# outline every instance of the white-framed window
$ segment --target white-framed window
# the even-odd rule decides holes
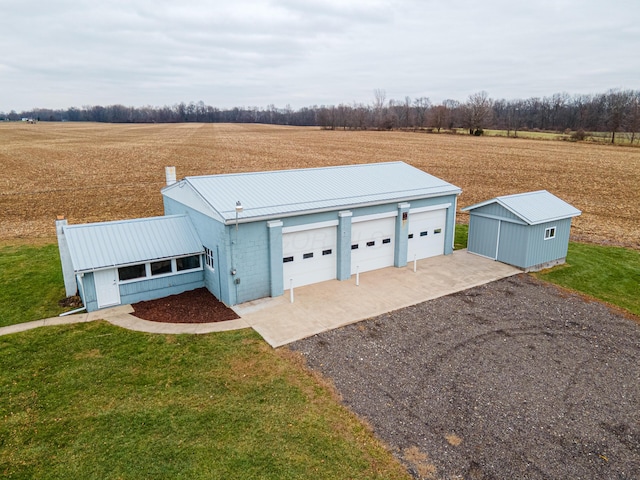
[[[553,227],[549,227],[545,229],[545,232],[544,239],[547,240],[555,238],[556,234],[556,228],[554,225]]]
[[[207,247],[203,247],[204,249],[205,255],[204,253],[205,259],[205,263],[210,269],[214,270],[215,268],[213,251]]]
[[[170,258],[118,267],[118,278],[120,283],[126,283],[160,277],[180,274],[202,269],[201,260],[201,256],[198,254],[189,256]]]

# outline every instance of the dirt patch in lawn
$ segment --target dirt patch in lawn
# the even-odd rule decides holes
[[[526,479],[575,478],[587,479],[618,478],[623,479],[640,478],[640,325],[600,303],[584,299],[523,274],[393,312],[296,342],[290,347],[302,353],[310,367],[332,380],[347,406],[365,419],[406,465],[415,478]]]
[[[225,321],[240,318],[236,313],[214,297],[205,287],[155,300],[140,302],[132,305],[134,311],[133,316],[147,320],[168,323],[209,323]]]

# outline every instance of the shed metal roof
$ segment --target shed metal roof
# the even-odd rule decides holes
[[[221,221],[230,223],[236,219],[235,203],[240,200],[244,209],[239,216],[240,222],[260,218],[269,218],[370,204],[377,204],[450,194],[460,194],[460,188],[403,162],[392,162],[290,170],[188,177],[173,185],[164,188],[162,193],[179,199],[179,188],[189,185],[218,214]]]
[[[107,267],[144,262],[164,258],[202,253],[204,248],[187,214],[128,220],[63,226],[63,231],[66,238],[75,272],[89,271]]]
[[[466,207],[461,209],[463,211],[470,211],[496,202],[520,218],[528,224],[533,225],[563,219],[578,216],[582,212],[556,196],[545,190],[536,191],[504,196],[500,196],[493,199]]]

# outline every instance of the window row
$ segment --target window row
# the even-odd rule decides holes
[[[443,233],[441,228],[438,228],[433,230],[433,234],[435,235]],[[419,236],[422,237],[428,236],[428,230],[424,231],[419,232]],[[408,235],[409,240],[414,238],[414,234],[412,233]]]
[[[157,276],[181,273],[191,270],[201,269],[200,254],[190,256],[168,259],[131,265],[118,268],[118,277],[121,282],[133,280],[138,280]]]
[[[302,258],[303,259],[309,259],[314,257],[314,252],[309,252],[307,253],[303,253]],[[292,255],[293,256],[288,256],[283,258],[283,263],[287,263],[295,261],[294,260],[294,256]],[[326,249],[322,251],[322,256],[330,255],[334,252],[333,251],[332,249]]]
[[[375,241],[367,241],[366,243],[366,247],[373,247],[375,246],[377,242]],[[384,238],[386,239],[382,239],[381,243],[382,245],[391,243],[391,238]],[[351,250],[354,250],[359,249],[359,244],[356,243],[351,245]]]

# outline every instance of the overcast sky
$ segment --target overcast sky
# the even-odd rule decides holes
[[[484,90],[493,98],[526,98],[561,93],[601,93],[612,88],[640,88],[640,0],[322,0],[169,0],[0,0],[0,111],[115,104],[160,106],[192,101],[220,107],[312,106],[345,103],[373,103],[375,89],[386,91],[386,99],[429,97],[435,104],[448,98],[464,101],[470,94]]]

